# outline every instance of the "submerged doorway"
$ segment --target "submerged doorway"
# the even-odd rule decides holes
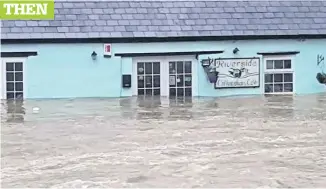
[[[172,56],[170,57],[137,57],[133,58],[133,70],[132,83],[133,96],[164,96],[172,98],[175,97],[189,97],[198,95],[197,88],[197,61],[195,57],[183,56]]]

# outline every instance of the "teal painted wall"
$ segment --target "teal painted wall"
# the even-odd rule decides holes
[[[26,81],[28,86],[27,93],[27,98],[63,98],[86,97],[109,97],[132,96],[132,90],[121,88],[121,74],[132,74],[132,58],[122,58],[118,57],[106,58],[103,57],[103,44],[21,44],[19,45],[2,45],[2,51],[38,51],[38,56],[34,57],[29,57],[26,63],[26,72],[27,76]],[[326,57],[326,39],[298,41],[300,40],[263,40],[241,41],[186,42],[164,43],[124,43],[112,44],[113,53],[169,52],[182,51],[223,50],[226,53],[215,55],[210,55],[211,58],[215,57],[226,58],[259,57],[256,52],[291,51],[301,51],[296,55],[295,62],[295,93],[300,94],[326,92],[326,86],[318,83],[316,79],[316,74],[321,70],[317,65],[317,54],[322,54]],[[213,85],[208,82],[205,74],[200,64],[198,62],[198,84],[197,88],[199,96],[218,96],[259,94],[263,93],[262,82],[260,88],[226,89],[214,89]],[[98,56],[96,61],[93,61],[90,56],[93,51],[97,52]],[[233,55],[232,51],[237,46],[240,50],[237,55]],[[264,67],[261,59],[261,64],[260,68],[263,72]],[[201,55],[199,60],[208,56]],[[261,83],[263,80],[263,74],[261,74]]]
[[[121,90],[119,80],[121,76],[121,58],[115,58],[109,59],[103,58],[99,58],[94,62],[89,55],[94,51],[99,52],[103,49],[97,45],[78,44],[78,45],[71,44],[67,45],[38,45],[37,48],[33,47],[27,47],[31,50],[38,50],[39,56],[30,58],[27,62],[27,68],[26,72],[27,76],[27,86],[28,84],[27,98],[62,98],[85,97],[111,97],[120,96]]]

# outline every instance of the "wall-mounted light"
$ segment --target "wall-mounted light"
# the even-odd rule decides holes
[[[210,58],[206,59],[205,59],[201,61],[203,69],[204,68],[205,68],[209,67],[211,63],[210,62]]]
[[[92,59],[95,60],[96,60],[97,56],[97,54],[94,50],[93,53],[91,55]]]
[[[233,54],[237,54],[239,51],[238,47],[237,49],[236,47],[233,51]]]

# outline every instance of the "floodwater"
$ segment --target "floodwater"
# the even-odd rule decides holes
[[[162,98],[148,99],[127,98],[123,99],[30,100],[23,102],[2,102],[1,111],[2,124],[1,129],[1,182],[3,188],[19,187],[44,188],[121,187],[174,187],[198,187],[202,188],[223,187],[277,187],[281,188],[300,187],[326,187],[326,95],[307,96],[272,96],[268,97],[256,96],[220,98],[200,98],[171,100]]]

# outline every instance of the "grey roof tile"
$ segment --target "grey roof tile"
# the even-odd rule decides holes
[[[39,35],[46,32],[46,31],[45,27],[35,27],[34,29],[33,27],[33,32],[35,32],[35,34],[39,34]],[[68,32],[69,32],[69,31],[68,30]]]
[[[28,36],[33,39],[34,38],[40,38],[39,34],[40,36],[40,33],[28,33]],[[59,34],[58,32],[57,36]]]
[[[26,21],[15,21],[15,24],[13,24],[17,27],[25,27],[26,25]]]
[[[103,31],[103,28],[99,26],[92,26],[92,31],[96,32],[100,32]]]
[[[27,28],[28,27],[33,27],[38,26],[38,25],[37,21],[26,21]],[[12,23],[10,22],[2,21],[5,23]]]
[[[105,9],[103,10],[103,14],[113,14],[114,13],[114,9],[110,8]],[[128,11],[127,13],[129,13]],[[131,13],[131,12],[130,11],[130,13]]]
[[[96,14],[90,14],[92,15],[88,15],[88,18],[91,20],[96,20],[100,19],[100,16]],[[70,15],[66,15],[66,17],[68,16]],[[67,18],[67,20],[71,20],[69,19]],[[74,20],[76,19],[71,19]]]
[[[116,20],[108,20],[106,21],[107,25],[112,26],[118,25],[118,21]]]
[[[106,32],[100,32],[99,35],[101,37],[110,37],[111,36],[110,33]]]
[[[134,37],[133,33],[131,32],[122,32],[122,37]]]
[[[67,27],[57,27],[58,32],[63,33],[68,33],[69,32],[69,28]]]
[[[146,37],[145,32],[133,32],[134,36],[137,37],[145,37],[145,35]]]
[[[122,16],[122,20],[120,21],[127,21],[129,24],[129,20],[133,19],[133,14],[123,14]],[[105,15],[101,18],[104,19],[105,19],[104,16],[111,16],[109,15]]]
[[[103,29],[103,31],[107,32],[111,32],[115,31],[113,26],[105,26]]]
[[[23,27],[22,30],[23,33],[29,33],[33,32],[33,28]],[[4,28],[3,27],[1,31],[3,31]]]
[[[222,27],[226,30],[234,30],[236,25],[225,25]]]
[[[3,39],[4,37],[4,39],[8,38],[7,33],[5,33],[1,32],[1,38]]]
[[[95,21],[93,20],[86,20],[84,22],[86,27],[87,26],[91,26],[95,25]]]
[[[38,26],[50,26],[50,22],[48,21],[38,21]]]
[[[58,33],[57,27],[45,27],[45,32],[48,33]],[[75,27],[78,28],[79,30],[79,27]]]
[[[127,31],[126,30],[125,26],[114,26],[114,31],[121,32]],[[146,27],[146,29],[147,29],[147,28]]]
[[[83,9],[79,9],[81,13],[82,14],[92,14],[92,9],[88,8],[81,8]]]
[[[91,26],[82,26],[84,27],[80,27],[80,31],[83,32],[91,32],[92,31]],[[62,28],[62,30],[69,30],[67,29],[69,28],[65,29],[67,28]],[[59,31],[59,28],[58,29]],[[65,32],[66,32],[67,31],[65,31]]]
[[[92,38],[100,36],[100,33],[98,32],[89,32],[88,34],[90,38]]]
[[[74,33],[76,33],[81,32],[80,27],[69,27],[69,32]]]
[[[129,21],[129,25],[131,25],[135,26],[140,25],[140,20],[132,19],[130,20]]]
[[[118,5],[120,8],[128,8],[130,6],[129,3],[130,2],[119,2]]]
[[[147,37],[155,37],[155,32],[144,32],[144,35]]]
[[[234,35],[274,35],[321,34],[326,34],[326,1],[310,1],[300,0],[294,1],[290,0],[280,1],[267,0],[247,1],[219,1],[205,0],[171,1],[165,1],[161,0],[153,1],[100,1],[96,2],[72,1],[67,0],[55,3],[56,13],[55,20],[31,21],[18,20],[14,21],[10,20],[2,21],[2,38],[6,39],[23,38],[73,38],[96,37],[145,37],[196,36],[207,35],[220,36],[225,35],[229,36]]]
[[[42,33],[42,37],[45,38],[55,38],[55,37],[57,33]],[[70,32],[69,34],[71,34]]]
[[[206,5],[205,1],[196,1],[194,2],[195,6],[196,7],[206,7]]]
[[[69,15],[65,15],[65,19],[68,20],[76,20],[77,18],[77,16],[76,15],[72,15],[68,14]]]
[[[21,33],[22,32],[22,28],[9,28],[11,29],[7,28],[7,30],[5,29],[0,30],[3,32],[8,32],[17,33]]]
[[[105,20],[95,20],[95,25],[100,26],[105,26],[107,24]]]
[[[122,19],[122,15],[118,14],[112,14],[111,17],[111,19],[117,20],[121,20]],[[96,16],[98,16],[97,14]],[[98,17],[97,19],[99,19]]]
[[[61,21],[62,26],[71,26],[73,22],[74,21],[68,20],[64,20],[66,21]]]
[[[82,20],[75,20],[77,21],[73,21],[73,26],[80,26],[78,27],[83,26],[85,25],[85,22]],[[105,23],[105,25],[106,25],[106,24]]]

